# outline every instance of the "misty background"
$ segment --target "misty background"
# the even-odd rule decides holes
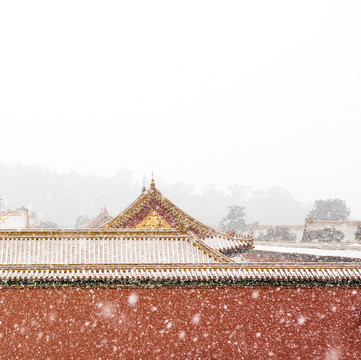
[[[37,213],[38,222],[51,221],[61,227],[75,227],[76,219],[80,216],[92,218],[99,214],[105,205],[110,215],[116,216],[135,200],[141,193],[143,185],[142,179],[136,179],[130,171],[124,168],[116,172],[115,176],[105,177],[93,175],[80,175],[74,172],[63,174],[36,166],[5,166],[0,163],[0,188],[3,199],[3,208],[15,209],[24,206]],[[228,212],[228,205],[240,205],[246,208],[246,221],[251,223],[258,221],[264,224],[302,224],[312,204],[305,205],[295,199],[288,190],[281,188],[272,188],[262,190],[236,184],[224,189],[219,189],[213,184],[207,184],[199,191],[191,184],[181,182],[169,184],[163,182],[161,178],[156,180],[156,186],[173,202],[191,215],[211,226],[217,227],[222,219]],[[148,189],[150,177],[145,182]]]
[[[95,216],[105,204],[114,217],[140,194],[144,173],[149,179],[153,168],[157,186],[174,202],[192,215],[215,227],[225,214],[229,205],[245,205],[247,220],[270,224],[302,224],[314,201],[320,199],[343,199],[351,210],[351,219],[361,219],[360,172],[361,81],[361,2],[357,0],[253,1],[142,1],[132,2],[80,0],[56,2],[21,1],[0,3],[0,190],[7,208],[13,209],[23,205],[37,212],[40,220],[54,221],[60,226],[74,226],[76,216]]]

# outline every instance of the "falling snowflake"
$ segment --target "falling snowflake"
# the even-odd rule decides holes
[[[305,317],[301,316],[300,316],[297,321],[299,325],[303,325],[305,323],[306,319]]]
[[[114,317],[115,315],[115,308],[113,304],[111,303],[104,303],[106,304],[102,304],[101,309],[100,315],[106,317]]]
[[[197,314],[193,316],[192,321],[193,324],[198,324],[200,321],[200,316],[201,315]]]
[[[133,306],[135,306],[138,301],[138,296],[134,293],[130,295],[128,299],[128,303]]]

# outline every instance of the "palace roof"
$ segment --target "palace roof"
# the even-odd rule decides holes
[[[190,232],[182,233],[176,230],[156,230],[146,229],[136,230],[132,229],[106,230],[60,230],[36,229],[38,230],[0,231],[0,263],[5,265],[16,264],[42,264],[53,265],[82,264],[127,264],[194,263],[233,262],[233,261],[207,245]]]
[[[171,229],[183,232],[188,232],[188,231],[211,247],[219,251],[230,251],[235,250],[244,251],[253,247],[253,237],[250,235],[242,235],[228,234],[221,232],[206,225],[187,214],[165,197],[156,187],[153,178],[149,189],[144,191],[133,203],[120,214],[100,227],[100,229]]]
[[[305,286],[316,285],[361,285],[361,266],[356,263],[289,263],[285,264],[275,263],[207,263],[202,264],[117,264],[100,265],[95,264],[63,265],[0,265],[0,285],[17,285],[21,284],[56,285],[68,284],[79,285],[96,284],[117,285],[184,285],[202,285],[206,284],[225,285],[297,285]]]
[[[226,285],[259,285],[263,284],[278,285],[311,285],[316,284],[361,285],[361,263],[237,263],[207,245],[189,231],[182,233],[177,230],[127,229],[108,230],[104,229],[63,230],[59,229],[46,230],[36,229],[30,230],[0,230],[0,285],[77,285],[96,284],[115,285],[203,285],[211,284]]]

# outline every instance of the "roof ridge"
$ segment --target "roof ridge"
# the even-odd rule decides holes
[[[235,262],[235,261],[228,257],[224,255],[215,249],[211,247],[208,245],[195,235],[189,231],[187,233],[190,238],[194,240],[194,245],[197,246],[205,252],[217,260],[219,260],[222,262],[231,263]]]

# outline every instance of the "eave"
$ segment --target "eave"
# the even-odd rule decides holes
[[[361,264],[352,263],[348,264],[330,263],[326,264],[312,263],[284,264],[272,263],[219,263],[217,264],[103,264],[99,265],[91,264],[84,265],[80,264],[62,265],[0,265],[0,285],[5,286],[70,286],[74,285],[81,286],[183,286],[191,285],[204,286],[256,286],[260,285],[289,286],[327,286],[331,285],[348,286],[361,286]]]

